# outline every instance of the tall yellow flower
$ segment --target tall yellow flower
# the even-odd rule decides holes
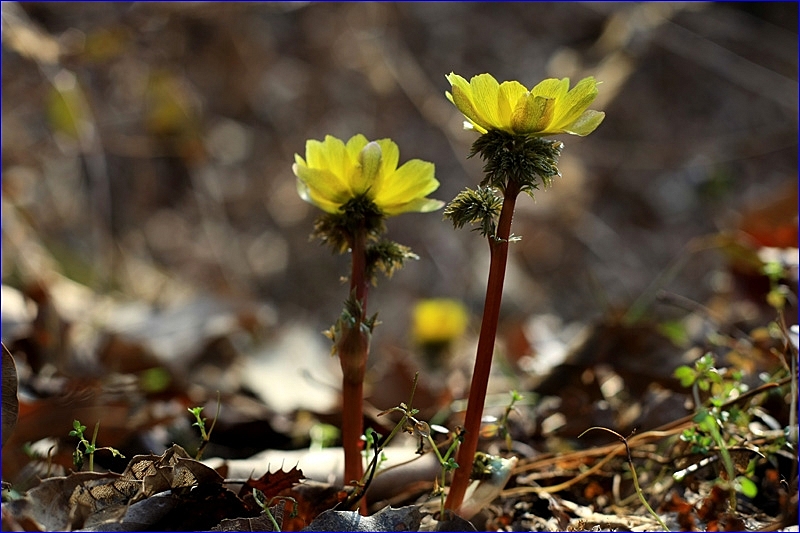
[[[506,81],[500,84],[491,74],[481,74],[473,77],[469,82],[459,75],[452,73],[446,76],[452,87],[452,93],[446,91],[446,97],[468,118],[465,127],[470,127],[483,134],[491,130],[499,130],[514,135],[546,136],[565,133],[584,136],[595,130],[604,118],[605,113],[587,109],[598,94],[597,83],[593,77],[586,77],[569,90],[569,78],[557,79],[545,79],[530,90],[517,81]]]
[[[329,135],[322,141],[308,140],[306,144],[306,159],[296,153],[293,171],[297,178],[298,194],[306,201],[331,214],[340,213],[344,205],[350,200],[362,197],[370,199],[384,216],[391,216],[406,212],[429,212],[441,208],[445,203],[425,197],[438,188],[440,183],[434,178],[434,164],[414,158],[398,168],[399,150],[398,145],[388,138],[370,142],[359,133],[346,142]]]

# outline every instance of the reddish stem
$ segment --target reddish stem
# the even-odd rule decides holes
[[[342,440],[345,458],[344,477],[344,484],[360,481],[363,475],[363,466],[361,454],[361,437],[363,433],[363,383],[369,346],[368,334],[361,330],[366,312],[368,285],[366,277],[366,232],[360,228],[352,238],[352,267],[350,281],[350,293],[360,305],[361,312],[352,327],[343,331],[343,336],[337,346],[343,375],[342,400],[343,404],[342,417]],[[366,513],[366,502],[362,498],[361,510]]]
[[[466,430],[456,458],[459,467],[455,471],[445,505],[446,509],[457,512],[463,501],[470,479],[474,457],[477,450],[481,421],[488,385],[500,311],[507,260],[511,226],[516,199],[520,191],[519,185],[514,180],[509,180],[505,191],[503,204],[499,218],[496,237],[489,236],[490,256],[490,265],[485,302],[475,364],[469,394],[464,426]]]

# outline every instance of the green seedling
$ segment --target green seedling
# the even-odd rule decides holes
[[[291,497],[283,496],[276,496],[267,501],[262,491],[253,487],[252,491],[254,499],[261,508],[271,522],[273,527],[273,531],[281,531],[282,527],[283,517],[286,501],[291,501],[293,505],[290,517],[292,518],[298,515],[298,504],[297,500]],[[270,510],[275,500],[278,500],[277,517]]]
[[[729,402],[746,393],[749,388],[741,382],[742,376],[739,370],[718,369],[711,354],[704,354],[693,366],[683,365],[676,369],[674,373],[684,387],[691,387],[696,409],[696,413],[693,419],[695,425],[683,431],[680,438],[691,445],[690,452],[708,455],[715,448],[723,464],[725,479],[719,480],[720,486],[728,491],[730,510],[735,511],[737,507],[737,492],[751,498],[757,494],[757,485],[746,476],[738,474],[729,449],[736,441],[724,439],[722,432],[726,425],[747,428],[751,418],[749,411]],[[681,481],[688,471],[682,470],[672,475],[677,481]],[[700,391],[708,393],[709,397],[705,403],[701,401]]]
[[[207,419],[202,417],[201,414],[204,408],[201,406],[187,409],[194,417],[196,421],[191,425],[199,428],[201,435],[201,443],[195,455],[195,460],[200,460],[205,449],[210,441],[210,437],[219,416],[221,405],[218,393],[217,404],[217,412],[210,428],[206,431],[206,423]]]
[[[624,444],[626,451],[628,464],[630,469],[635,490],[640,500],[647,510],[661,526],[664,531],[670,531],[666,524],[652,508],[647,501],[643,491],[640,486],[637,474],[633,462],[627,438],[613,430],[603,427],[591,427],[579,435],[578,438],[580,438],[588,432],[596,429],[606,431],[616,436]]]
[[[94,471],[94,456],[97,451],[103,450],[107,450],[115,457],[125,458],[116,448],[108,447],[96,447],[96,441],[99,430],[99,421],[96,423],[91,442],[85,438],[84,433],[87,428],[81,424],[79,420],[73,420],[73,429],[69,433],[70,436],[77,437],[79,441],[73,454],[73,463],[78,471],[82,469],[86,455],[89,459],[89,471]]]
[[[510,391],[511,398],[501,418],[497,422],[488,424],[482,430],[482,436],[489,437],[499,436],[503,438],[506,445],[507,451],[511,452],[512,448],[512,438],[508,426],[509,415],[516,410],[515,404],[525,398],[515,390]]]
[[[420,411],[412,407],[414,395],[418,381],[419,373],[417,372],[413,380],[412,389],[408,403],[402,402],[398,405],[382,412],[377,415],[382,416],[392,413],[401,413],[401,418],[395,425],[390,433],[384,437],[369,427],[364,436],[366,457],[372,455],[372,459],[363,478],[359,484],[357,490],[352,493],[343,506],[351,509],[366,491],[375,475],[379,465],[386,460],[383,451],[390,441],[401,432],[409,433],[418,439],[418,446],[417,453],[421,455],[425,453],[426,444],[434,452],[441,467],[441,475],[434,480],[434,495],[439,496],[441,500],[441,511],[444,512],[445,498],[444,490],[448,473],[458,468],[453,456],[461,439],[460,431],[457,431],[444,454],[440,452],[439,447],[433,438],[430,425],[425,421],[419,420],[416,416]]]
[[[791,290],[782,280],[786,279],[789,275],[786,266],[779,261],[768,261],[763,264],[762,271],[764,275],[766,275],[770,282],[770,289],[766,296],[766,300],[768,304],[779,312],[783,310],[787,302],[797,305],[797,299]]]
[[[789,442],[796,447],[798,440],[798,378],[796,333],[791,334],[785,322],[783,311],[787,302],[791,303],[796,307],[798,302],[796,296],[786,284],[781,281],[788,279],[791,275],[786,265],[780,261],[768,261],[762,266],[762,271],[768,278],[770,282],[770,290],[766,296],[767,303],[775,309],[778,314],[778,320],[772,324],[780,330],[782,337],[788,340],[787,345],[790,363],[791,389],[790,419],[787,434]]]
[[[441,468],[440,475],[434,481],[434,495],[440,497],[442,515],[445,510],[445,489],[448,474],[459,467],[453,456],[462,438],[460,431],[456,431],[455,438],[453,438],[444,454],[440,452],[439,447],[433,438],[430,425],[425,421],[416,419],[417,409],[410,408],[411,400],[408,405],[401,403],[398,407],[394,407],[379,414],[379,416],[394,412],[402,413],[402,417],[388,437],[380,446],[383,446],[401,430],[415,436],[418,440],[417,454],[424,454],[426,443],[436,456]],[[415,389],[418,377],[418,373],[416,373],[413,386]]]
[[[310,443],[309,448],[312,450],[318,451],[334,445],[340,438],[341,434],[339,428],[333,425],[324,423],[315,423],[309,430],[309,435]]]

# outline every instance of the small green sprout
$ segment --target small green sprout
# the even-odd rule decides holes
[[[779,312],[783,310],[788,300],[796,302],[796,298],[789,287],[784,283],[780,283],[789,276],[787,269],[783,263],[777,260],[764,263],[762,270],[763,274],[767,276],[770,282],[770,289],[766,297],[767,303]]]
[[[187,409],[195,417],[195,422],[191,425],[199,428],[201,435],[201,443],[195,455],[195,460],[200,460],[205,449],[210,441],[210,437],[219,416],[221,405],[218,392],[217,403],[217,412],[210,428],[206,431],[206,423],[207,419],[202,417],[201,414],[204,408],[200,406]]]
[[[691,387],[697,412],[692,421],[696,424],[682,432],[680,439],[692,445],[690,449],[693,453],[709,454],[715,445],[722,460],[726,479],[719,481],[720,485],[729,491],[729,504],[732,511],[737,508],[737,492],[749,497],[755,496],[758,490],[756,484],[745,476],[738,476],[729,449],[731,444],[722,436],[722,429],[727,423],[746,428],[751,418],[748,412],[735,405],[729,405],[729,401],[747,392],[748,387],[741,382],[742,374],[740,370],[718,369],[711,354],[707,353],[695,362],[693,367],[685,365],[678,367],[674,373],[684,387]],[[706,406],[700,399],[699,390],[710,393]],[[682,479],[685,471],[675,472],[673,476],[678,482]]]
[[[73,420],[73,429],[69,433],[70,436],[77,437],[79,441],[73,454],[73,463],[79,472],[82,468],[85,456],[89,456],[89,471],[94,471],[94,456],[97,451],[104,450],[111,452],[114,457],[125,458],[119,451],[111,447],[96,447],[96,441],[99,429],[99,421],[96,423],[91,442],[85,438],[84,433],[87,428],[81,424],[79,420]]]
[[[401,402],[398,406],[379,413],[378,417],[393,412],[398,412],[403,415],[401,419],[395,426],[387,438],[379,443],[382,449],[400,430],[413,435],[419,439],[417,453],[421,455],[425,453],[425,444],[428,444],[436,456],[441,468],[441,476],[435,479],[434,490],[434,495],[439,495],[441,499],[441,513],[445,512],[445,495],[444,490],[448,473],[455,471],[460,467],[453,456],[463,439],[463,431],[459,428],[454,433],[454,437],[444,455],[439,451],[439,447],[432,437],[431,426],[425,421],[419,420],[415,417],[420,411],[411,407],[419,375],[418,371],[415,375],[412,387],[411,397],[408,404]]]
[[[516,411],[515,404],[524,399],[515,389],[510,392],[511,399],[505,409],[503,416],[499,419],[492,417],[492,421],[481,428],[481,436],[487,438],[498,436],[502,437],[505,441],[506,447],[510,453],[512,449],[512,438],[508,426],[509,416],[512,412]]]
[[[309,429],[310,449],[313,450],[320,450],[334,445],[340,437],[341,432],[338,427],[330,424],[320,423],[316,423]]]
[[[631,472],[635,490],[640,500],[650,514],[652,515],[665,531],[670,531],[665,523],[649,504],[639,483],[638,478],[633,462],[628,441],[628,439],[615,431],[604,427],[591,427],[579,435],[578,439],[590,431],[597,429],[606,431],[618,437],[619,440],[624,444],[626,451],[628,464]]]
[[[188,408],[188,411],[195,417],[196,421],[191,425],[198,427],[201,433],[201,437],[204,441],[208,439],[208,435],[205,428],[205,423],[207,419],[201,417],[201,413],[204,408],[201,406],[192,408]]]
[[[285,506],[287,500],[293,503],[292,511],[290,516],[292,518],[298,515],[298,504],[297,500],[291,497],[283,496],[276,496],[267,501],[263,492],[258,489],[254,488],[252,490],[254,499],[261,508],[273,525],[273,531],[281,531]],[[277,508],[277,519],[270,510],[272,504],[276,499],[279,500]],[[278,523],[279,519],[281,523]]]

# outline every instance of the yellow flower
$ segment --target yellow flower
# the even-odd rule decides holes
[[[439,183],[434,177],[434,164],[414,158],[398,168],[399,150],[398,145],[388,138],[370,142],[359,133],[346,142],[332,136],[326,136],[324,141],[307,140],[305,160],[296,153],[293,171],[297,178],[298,194],[306,201],[331,214],[340,213],[343,206],[354,198],[365,197],[373,202],[383,215],[391,216],[406,212],[430,212],[443,207],[443,202],[425,197],[439,187]]]
[[[481,74],[473,77],[469,82],[459,75],[452,73],[446,76],[452,87],[452,94],[446,91],[446,97],[466,116],[465,128],[472,128],[483,134],[491,130],[499,130],[514,135],[546,136],[565,133],[584,136],[595,130],[606,114],[587,108],[598,95],[597,83],[593,77],[586,77],[569,90],[569,78],[544,80],[530,90],[517,81],[507,81],[499,84],[491,74]]]
[[[426,299],[416,304],[413,311],[413,337],[419,344],[440,343],[451,341],[461,336],[464,332],[469,322],[469,315],[464,305],[456,300],[440,298],[436,299]]]

